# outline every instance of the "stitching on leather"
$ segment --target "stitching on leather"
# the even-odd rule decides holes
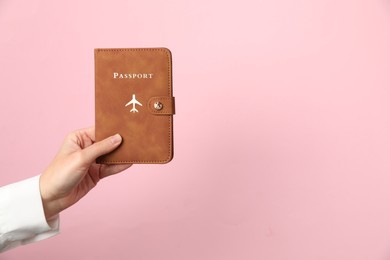
[[[95,52],[99,52],[120,51],[162,51],[166,53],[168,64],[168,92],[171,97],[172,95],[172,86],[171,82],[172,74],[172,70],[171,66],[172,66],[170,57],[169,52],[167,49],[161,48],[135,48],[129,49],[123,48],[120,48],[116,49],[95,49]],[[163,163],[168,162],[171,157],[173,150],[171,139],[172,134],[172,126],[173,116],[172,114],[169,118],[169,130],[168,134],[169,150],[168,156],[166,159],[162,160],[140,161],[111,161],[103,160],[100,162],[105,163]]]
[[[120,51],[166,51],[165,49],[161,48],[135,48],[129,49],[123,48],[119,48],[103,49],[98,48],[94,50],[98,52]]]

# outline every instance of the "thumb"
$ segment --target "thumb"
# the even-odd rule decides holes
[[[112,151],[119,146],[119,145],[122,141],[122,137],[118,134],[109,137],[105,139],[95,143],[89,146],[82,150],[83,155],[84,153],[84,158],[89,162],[93,162],[96,158],[100,156],[108,153]]]

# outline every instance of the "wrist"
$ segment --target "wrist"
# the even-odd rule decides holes
[[[45,182],[41,175],[41,177],[39,182],[42,204],[46,220],[48,220],[59,213],[60,213],[61,209],[60,210],[59,204],[56,199],[51,197],[48,193],[45,188]]]
[[[56,215],[60,213],[61,210],[60,209],[57,204],[59,204],[55,201],[46,200],[42,198],[42,203],[45,216],[45,217],[47,221]]]

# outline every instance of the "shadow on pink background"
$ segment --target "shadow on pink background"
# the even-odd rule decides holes
[[[135,165],[124,173],[103,181],[80,203],[61,214],[61,234],[53,238],[6,252],[0,256],[3,260],[36,259],[170,259],[320,260],[327,259],[358,260],[390,259],[390,2],[383,0],[343,0],[313,1],[309,0],[179,1],[175,0],[157,1],[20,1],[2,0],[0,4],[0,99],[1,169],[0,186],[41,173],[51,161],[67,132],[94,124],[94,98],[93,49],[116,47],[169,47],[173,54],[174,90],[177,112],[175,116],[175,159],[167,165]]]

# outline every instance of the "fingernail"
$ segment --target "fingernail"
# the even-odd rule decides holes
[[[114,144],[120,143],[122,139],[120,135],[118,134],[116,134],[111,137],[111,142]]]

